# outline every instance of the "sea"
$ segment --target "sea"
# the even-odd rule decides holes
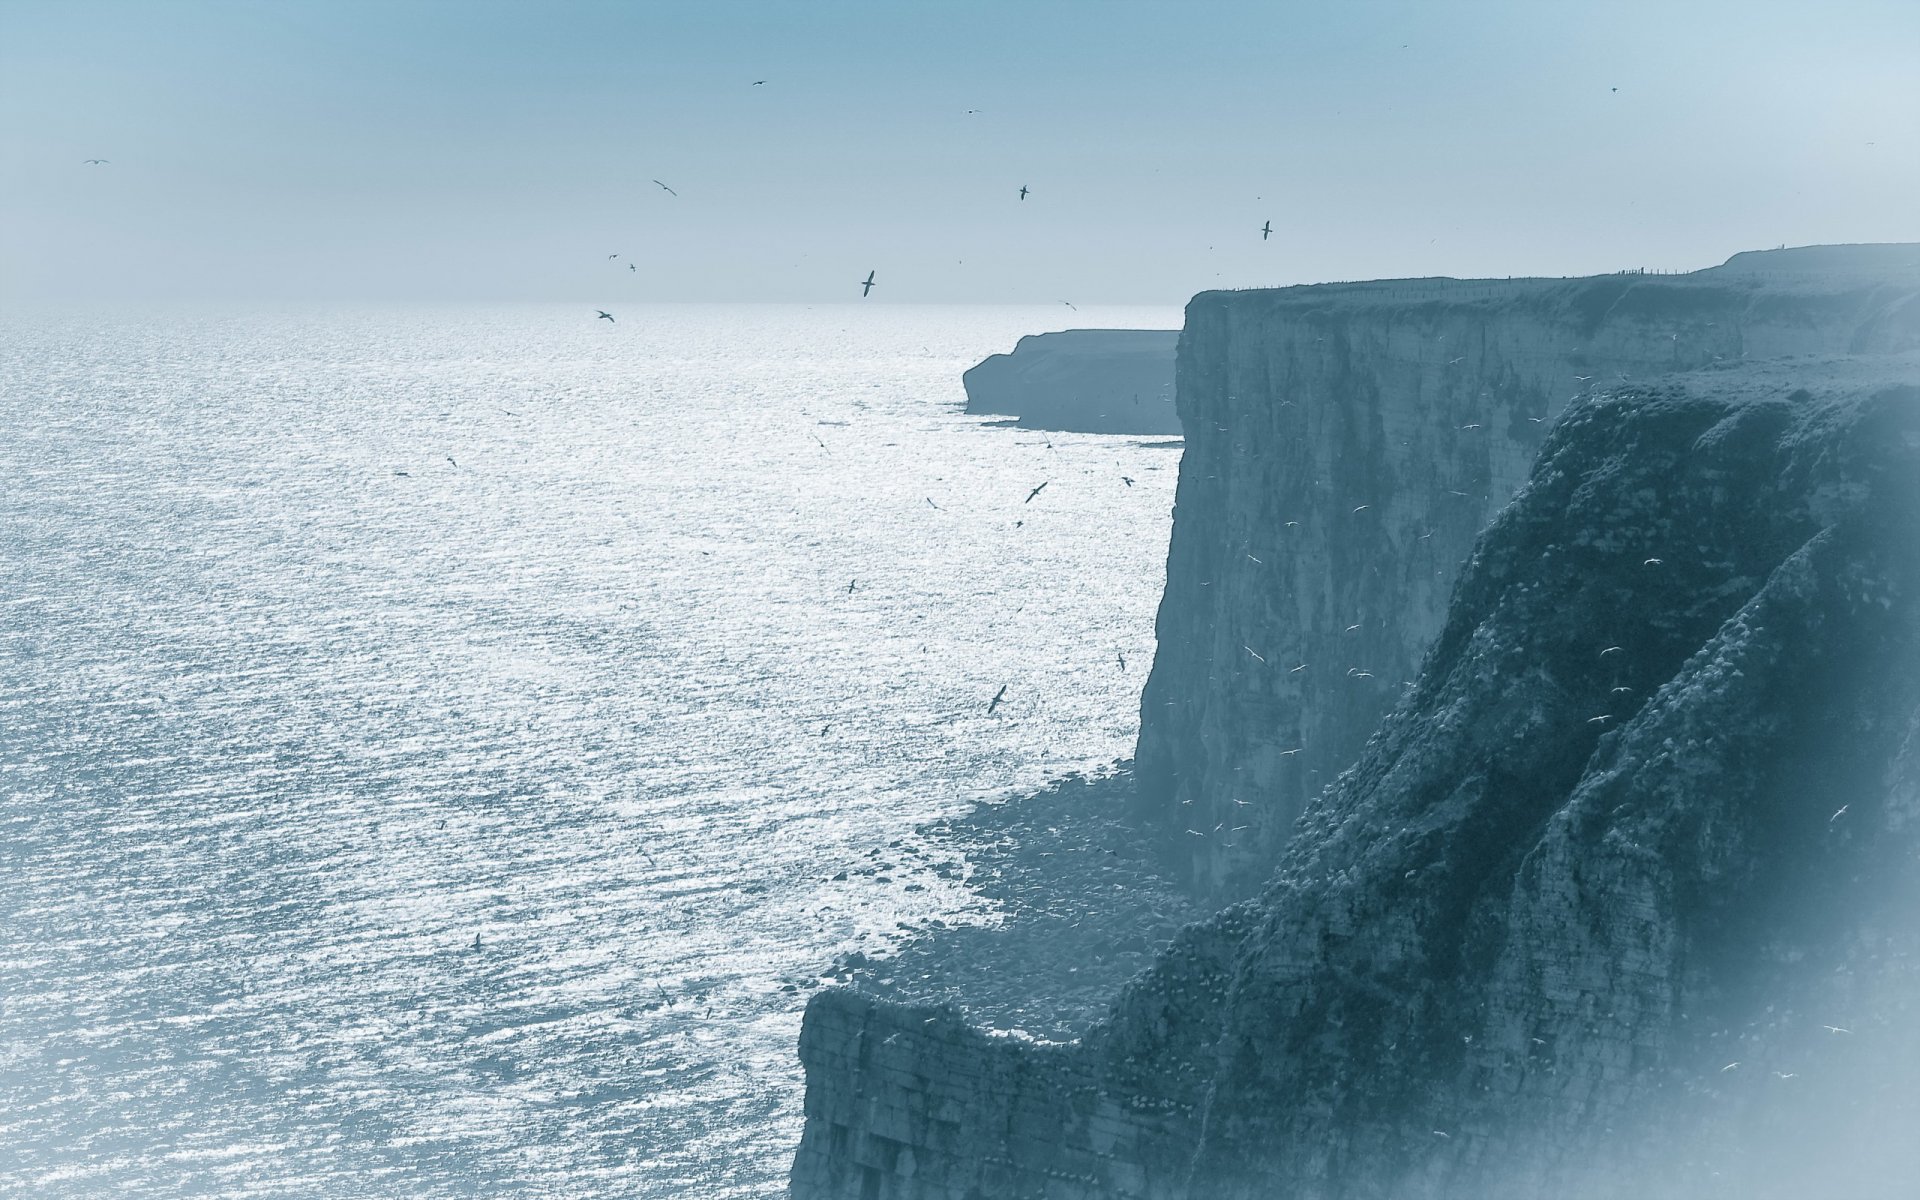
[[[976,804],[1010,802],[1072,772],[1102,772],[1131,753],[1165,562],[1180,451],[1176,440],[1013,429],[963,412],[962,370],[1029,333],[1068,327],[1178,328],[1178,309],[873,305],[623,307],[609,323],[580,305],[51,309],[0,314],[0,1197],[74,1198],[778,1197],[801,1129],[800,1013],[834,960],[855,951],[878,956],[928,922],[992,924],[1001,915],[955,871],[848,871]]]

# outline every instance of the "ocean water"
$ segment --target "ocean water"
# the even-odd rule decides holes
[[[1176,327],[1179,311],[872,307],[627,308],[613,326],[576,307],[13,313],[0,321],[0,1195],[28,1197],[760,1197],[780,1194],[800,1124],[799,1013],[824,967],[846,950],[878,951],[917,922],[997,919],[963,882],[912,868],[834,880],[929,820],[1130,754],[1164,564],[1179,451],[1129,438],[1002,429],[961,413],[960,371],[1024,333],[1071,326]]]

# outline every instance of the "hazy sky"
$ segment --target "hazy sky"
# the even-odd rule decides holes
[[[0,0],[0,300],[139,297],[545,300],[853,300],[868,270],[879,273],[874,301],[1179,303],[1199,289],[1397,275],[1579,274],[1627,267],[1696,268],[1745,248],[1830,241],[1920,240],[1920,3],[1302,2],[1239,0],[681,0],[623,3],[268,0],[246,3]]]

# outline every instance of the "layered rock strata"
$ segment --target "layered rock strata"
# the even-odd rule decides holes
[[[1180,1198],[1903,1195],[1920,1167],[1910,1130],[1920,1106],[1920,595],[1920,362],[1906,359],[1721,370],[1582,398],[1547,434],[1531,478],[1476,545],[1423,666],[1352,767],[1312,803],[1263,892],[1182,934],[1087,1038],[1059,1046],[988,1037],[943,1014],[828,992],[810,1004],[801,1047],[808,1075],[807,1125],[792,1177],[796,1198]]]
[[[1576,398],[1662,373],[1798,355],[1889,353],[1920,345],[1920,246],[1836,246],[1740,254],[1721,267],[1681,276],[1620,275],[1574,280],[1408,280],[1199,295],[1189,305],[1179,351],[1179,411],[1187,433],[1153,670],[1143,693],[1136,766],[1142,812],[1199,891],[1226,898],[1248,894],[1266,877],[1307,801],[1353,763],[1382,716],[1407,689],[1419,658],[1440,628],[1452,579],[1478,533],[1520,484],[1558,413]]]
[[[963,374],[968,413],[1006,415],[1029,427],[1086,432],[1136,434],[1179,434],[1182,426],[1174,408],[1176,331],[1083,329],[1023,336],[1010,354],[993,355]]]

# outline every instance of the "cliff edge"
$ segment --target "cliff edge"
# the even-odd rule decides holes
[[[800,1046],[808,1077],[806,1128],[791,1178],[794,1197],[1196,1200],[1201,1197],[1904,1196],[1920,1162],[1909,1132],[1920,1111],[1920,973],[1920,385],[1920,362],[1906,357],[1752,365],[1595,388],[1543,432],[1534,468],[1462,568],[1429,651],[1354,765],[1309,804],[1273,878],[1257,896],[1185,930],[1085,1040],[1057,1046],[983,1035],[948,1015],[831,992],[810,1004]]]
[[[1196,891],[1228,899],[1250,894],[1268,877],[1304,806],[1356,760],[1366,739],[1409,685],[1420,658],[1440,630],[1450,588],[1477,535],[1519,488],[1558,415],[1573,401],[1658,375],[1798,356],[1887,354],[1920,346],[1920,245],[1853,245],[1742,253],[1720,267],[1675,277],[1627,274],[1570,280],[1404,280],[1199,295],[1189,304],[1179,346],[1178,406],[1186,434],[1155,660],[1142,697],[1136,764],[1141,822],[1151,824]]]

